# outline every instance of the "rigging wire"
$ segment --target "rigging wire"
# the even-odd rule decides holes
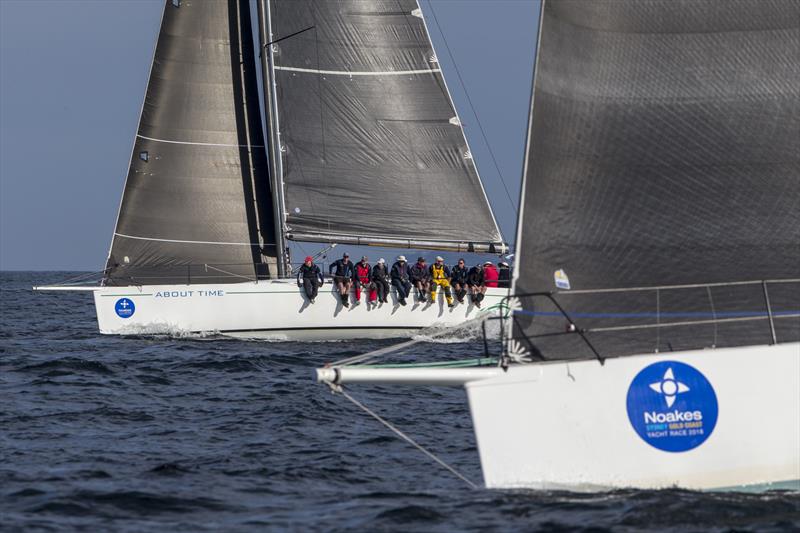
[[[450,472],[465,483],[472,489],[480,488],[473,482],[433,453],[418,443],[399,429],[347,393],[341,386],[332,386],[333,390],[340,393],[347,399],[393,432],[398,436],[416,448],[425,455]]]
[[[94,276],[101,274],[105,275],[105,274],[112,269],[110,267],[99,271],[85,273],[56,283],[53,285],[60,286],[65,285],[76,284]]]
[[[433,6],[433,2],[429,0],[428,5],[431,12],[438,31],[441,36],[450,59],[468,103],[481,133],[483,140],[492,160],[498,176],[505,191],[507,197],[516,215],[518,216],[518,209],[516,204],[513,200],[506,183],[496,158],[486,136],[485,131],[476,112],[463,79],[459,70],[444,33],[439,23]]]
[[[439,337],[446,336],[458,331],[468,329],[472,326],[480,323],[490,318],[486,315],[480,315],[455,326],[449,327],[441,331],[435,326],[422,329],[420,333],[412,339],[368,352],[339,360],[325,365],[327,367],[337,367],[362,363],[390,354],[417,344],[429,342]],[[431,330],[429,334],[425,334],[427,330]]]

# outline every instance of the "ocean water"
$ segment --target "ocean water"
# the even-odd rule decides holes
[[[309,343],[240,341],[217,336],[106,337],[98,334],[89,293],[32,293],[30,285],[60,281],[71,273],[0,273],[0,529],[35,531],[83,529],[93,531],[204,530],[366,530],[370,531],[537,530],[631,531],[646,530],[788,531],[800,529],[800,494],[781,490],[758,494],[623,490],[603,493],[473,490],[340,397],[312,381],[314,366],[388,345],[393,341]],[[476,482],[482,478],[464,391],[450,389],[364,386],[350,392]],[[416,345],[411,356],[422,359],[481,354],[482,344],[468,338]]]

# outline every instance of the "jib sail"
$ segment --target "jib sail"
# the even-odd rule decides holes
[[[531,110],[514,288],[518,296],[512,349],[547,359],[607,356],[707,347],[762,344],[800,339],[800,104],[800,3],[793,0],[750,1],[682,0],[544,0]],[[571,327],[556,304],[545,295],[529,295],[549,292],[589,342],[575,334],[559,335]]]
[[[249,6],[248,0],[185,1],[166,0],[148,85],[107,266],[106,284],[123,285],[132,284],[230,282],[274,275],[275,243],[266,156],[263,140]]]

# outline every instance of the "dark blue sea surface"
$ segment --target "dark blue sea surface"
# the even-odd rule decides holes
[[[387,341],[309,343],[240,341],[217,336],[102,337],[97,331],[91,293],[32,293],[31,285],[58,282],[72,273],[0,272],[0,530],[24,530],[292,530],[447,531],[460,530],[653,530],[784,531],[800,529],[800,494],[780,491],[757,494],[625,490],[602,493],[473,490],[340,397],[312,381],[314,366],[391,344]],[[479,461],[464,391],[457,389],[363,386],[350,392],[474,480],[481,481]],[[482,343],[474,341],[420,344],[412,351],[418,359],[481,355]]]

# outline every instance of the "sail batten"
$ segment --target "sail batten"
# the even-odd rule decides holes
[[[296,34],[271,46],[280,142],[280,164],[287,238],[300,241],[316,235],[316,242],[354,242],[347,236],[373,236],[392,242],[490,243],[499,249],[503,242],[454,110],[416,0],[338,0],[325,2],[272,0],[268,1],[272,38]]]
[[[483,253],[502,254],[508,250],[503,243],[487,242],[456,241],[440,240],[425,240],[410,238],[406,239],[382,235],[376,235],[362,234],[358,235],[346,234],[339,234],[330,232],[320,233],[299,233],[293,232],[286,235],[290,239],[296,241],[348,244],[360,246],[370,246],[415,249],[426,249],[470,253]]]
[[[800,339],[800,327],[790,319],[800,308],[800,150],[800,65],[800,3],[789,0],[715,2],[711,0],[598,0],[590,3],[571,0],[544,0],[528,137],[514,291],[520,298],[514,336],[533,341],[545,359],[592,357],[582,338],[553,334],[565,331],[566,318],[544,295],[551,294],[574,321],[603,356],[671,350],[769,343],[772,337],[763,320],[767,313],[776,318],[778,343]],[[718,322],[674,325],[666,319],[672,315],[722,317],[744,312],[736,325]]]
[[[106,285],[174,283],[182,265],[229,265],[230,282],[273,275],[274,254],[266,246],[274,241],[271,199],[267,184],[269,175],[260,120],[257,81],[248,1],[244,0],[175,3],[165,0],[162,21],[107,267]]]

